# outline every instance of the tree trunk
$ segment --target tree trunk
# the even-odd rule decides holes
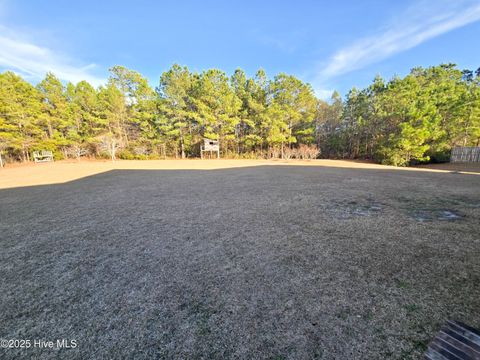
[[[112,161],[115,161],[116,159],[116,145],[115,140],[112,140],[111,145],[111,155]]]
[[[48,130],[49,138],[52,139],[53,137],[53,129],[50,121],[48,121],[47,126],[48,126]]]
[[[28,149],[27,149],[24,147],[23,146],[22,152],[23,162],[29,162],[30,160]]]
[[[184,159],[185,159],[185,152],[184,145],[183,136],[181,139],[181,158]]]

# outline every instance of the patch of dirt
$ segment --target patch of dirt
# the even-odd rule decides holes
[[[384,209],[384,205],[372,199],[351,200],[345,199],[343,200],[337,200],[326,204],[325,209],[329,212],[335,217],[339,219],[349,219],[353,217],[368,217],[377,215]]]
[[[7,164],[6,168],[0,168],[0,189],[29,186],[56,184],[63,183],[114,170],[209,170],[269,165],[305,166],[344,168],[407,172],[451,172],[447,169],[422,167],[423,168],[400,168],[381,165],[369,162],[338,160],[285,160],[275,159],[269,160],[211,159],[157,160],[119,160],[114,162],[105,160],[94,160],[84,159],[80,161],[72,160],[65,160],[49,163]],[[364,179],[353,176],[345,178],[354,184],[363,182]]]
[[[410,196],[408,197],[396,197],[400,204],[399,208],[410,217],[420,222],[445,221],[456,221],[464,219],[467,215],[469,209],[473,209],[478,208],[479,201],[476,197],[476,193],[469,197],[455,196],[446,196],[435,198],[427,198],[423,195],[420,195],[416,198]]]
[[[409,215],[416,220],[420,222],[424,222],[437,220],[442,221],[453,221],[458,220],[464,217],[456,211],[448,210],[443,210],[429,209],[427,210],[416,210],[410,213]]]

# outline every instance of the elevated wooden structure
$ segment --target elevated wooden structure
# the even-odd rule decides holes
[[[219,142],[218,140],[204,139],[204,143],[201,147],[200,150],[200,154],[202,159],[204,158],[204,154],[205,152],[209,152],[211,157],[212,153],[216,153],[217,154],[217,158],[220,158],[220,149]]]

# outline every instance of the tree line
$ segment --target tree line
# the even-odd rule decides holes
[[[328,102],[318,99],[310,85],[293,76],[282,73],[270,80],[262,69],[250,78],[240,68],[230,76],[215,68],[197,73],[176,64],[161,75],[158,86],[153,89],[140,73],[121,66],[111,67],[108,82],[97,89],[86,81],[64,84],[51,72],[35,86],[10,71],[0,74],[0,153],[9,161],[31,161],[32,151],[53,150],[56,159],[86,156],[131,159],[185,158],[198,156],[202,138],[219,140],[223,157],[262,158],[314,158],[319,156],[329,158],[369,159],[384,163],[403,166],[417,162],[446,160],[454,145],[480,145],[480,71],[459,70],[455,65],[449,64],[426,68],[415,68],[404,78],[396,77],[387,82],[378,76],[366,89],[352,89],[343,100],[336,91]]]
[[[449,159],[451,149],[455,146],[480,146],[480,67],[475,73],[470,70],[459,71],[454,64],[444,64],[428,68],[416,67],[404,78],[396,77],[387,82],[377,75],[371,85],[361,90],[353,88],[347,95],[344,102],[336,93],[330,105],[325,106],[322,118],[319,143],[325,156],[348,158],[371,159],[387,164],[403,166],[415,163],[433,161],[441,162]]]

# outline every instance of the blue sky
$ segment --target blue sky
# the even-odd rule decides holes
[[[34,83],[43,77],[46,71],[52,71],[63,80],[77,82],[83,78],[99,86],[108,75],[108,68],[118,64],[139,71],[148,78],[152,86],[156,86],[161,73],[176,62],[198,71],[209,68],[219,68],[230,74],[239,66],[252,76],[260,66],[272,77],[279,72],[291,73],[312,84],[318,96],[327,97],[334,88],[344,94],[353,86],[366,87],[377,73],[389,79],[396,74],[405,75],[412,67],[435,65],[445,62],[455,62],[462,68],[477,69],[480,65],[480,0],[381,1],[377,0],[348,1],[344,0],[330,1],[233,1],[99,1],[44,1],[0,0],[0,70],[13,70]]]

